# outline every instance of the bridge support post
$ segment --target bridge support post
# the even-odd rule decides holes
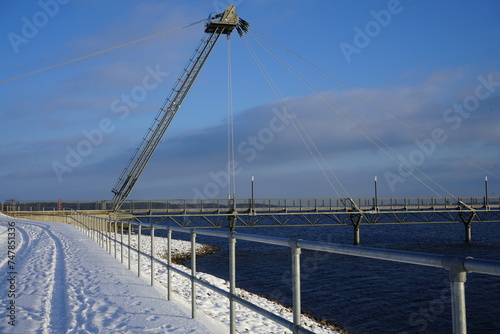
[[[471,226],[472,220],[475,214],[476,213],[472,212],[469,214],[459,213],[459,216],[461,221],[464,225],[465,229],[465,241],[467,242],[471,242],[472,240],[472,230]]]
[[[363,215],[359,214],[353,214],[349,216],[354,229],[354,245],[359,245],[360,243],[360,225],[363,218]]]
[[[464,223],[465,229],[465,241],[467,242],[471,242],[472,240],[472,233],[471,224],[470,222],[468,223]]]
[[[353,225],[354,229],[354,245],[359,245],[360,243],[360,228],[359,224],[355,224],[357,225]]]
[[[235,232],[235,220],[236,222],[235,216],[228,216],[228,220],[230,232]]]

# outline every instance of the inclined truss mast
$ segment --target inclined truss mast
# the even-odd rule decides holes
[[[161,140],[172,120],[202,68],[220,36],[224,34],[229,36],[235,27],[240,36],[248,29],[248,23],[237,16],[235,5],[230,5],[224,12],[211,17],[205,28],[205,34],[192,56],[189,60],[175,84],[170,94],[161,107],[138,147],[117,181],[112,191],[114,195],[112,202],[112,210],[117,212],[129,195],[134,186],[150,159]]]

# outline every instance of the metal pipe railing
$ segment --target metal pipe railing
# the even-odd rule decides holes
[[[302,249],[359,257],[446,269],[449,273],[451,297],[453,333],[466,334],[466,316],[465,291],[464,286],[467,274],[472,272],[490,275],[500,276],[500,261],[487,260],[464,257],[422,253],[365,247],[309,241],[232,232],[223,232],[206,230],[156,226],[156,229],[167,229],[168,243],[168,250],[167,263],[155,257],[153,251],[148,255],[141,251],[140,240],[142,226],[147,224],[139,222],[125,222],[97,217],[93,217],[74,211],[65,217],[65,221],[72,220],[77,227],[111,253],[111,241],[113,234],[111,222],[114,222],[114,238],[115,246],[119,243],[123,254],[123,247],[128,249],[129,270],[132,248],[130,241],[131,227],[137,226],[139,231],[137,248],[138,264],[138,273],[140,277],[140,256],[151,256],[151,260],[165,266],[168,272],[168,299],[171,300],[172,271],[191,280],[191,290],[192,318],[196,317],[196,286],[201,285],[227,297],[230,303],[230,332],[235,334],[235,302],[248,308],[282,325],[296,333],[313,333],[301,326],[300,299],[301,295],[300,276],[300,255]],[[241,298],[235,295],[236,285],[236,243],[237,239],[286,247],[290,247],[292,254],[293,323]],[[196,278],[196,234],[228,239],[230,256],[229,268],[229,279],[230,285],[229,292]],[[191,274],[186,273],[174,267],[171,261],[171,242],[172,232],[181,233],[189,233],[191,237]],[[119,241],[116,232],[116,223],[128,223],[129,231],[128,245],[123,243],[123,236]],[[151,229],[151,249],[154,249],[154,233]],[[154,271],[152,266],[151,275],[151,281],[153,285]]]

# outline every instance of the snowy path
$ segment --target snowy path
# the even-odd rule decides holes
[[[96,244],[90,241],[73,226],[56,223],[27,221],[0,216],[0,292],[2,303],[0,311],[0,333],[153,333],[201,333],[222,332],[214,323],[208,322],[210,328],[196,320],[191,319],[188,311],[177,304],[166,300],[164,291],[159,288],[149,286],[147,282],[129,270]],[[13,262],[8,263],[8,232],[15,233],[15,257]],[[8,314],[15,314],[15,327],[8,323],[13,319]],[[15,227],[9,231],[7,222],[15,222]],[[15,312],[7,309],[13,301],[15,302]]]

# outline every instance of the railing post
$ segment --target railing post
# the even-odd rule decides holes
[[[105,237],[105,221],[103,219],[97,218],[100,222],[101,228],[101,247],[106,249],[107,251],[107,241]]]
[[[123,255],[124,251],[123,242],[123,231],[124,233],[123,226],[123,221],[121,221],[120,224],[120,229],[121,233],[120,242],[121,240],[120,247],[121,262],[123,265]]]
[[[92,239],[93,237],[93,230],[92,221],[91,219],[87,219],[86,221],[87,227],[87,235],[89,239]],[[66,214],[66,219],[68,222],[68,217]]]
[[[194,230],[192,230],[191,233],[191,290],[192,314],[192,318],[196,318],[196,313],[197,309],[196,304],[196,283],[194,279],[196,276],[196,234]]]
[[[171,301],[171,296],[172,272],[171,268],[172,264],[171,259],[171,247],[172,231],[169,227],[167,233],[167,261],[168,265],[167,270],[167,286],[168,284],[167,293],[167,299]]]
[[[296,327],[301,326],[301,291],[300,268],[300,260],[301,248],[297,246],[297,242],[293,242],[291,246],[292,256],[292,280],[293,302],[293,322]]]
[[[98,230],[97,239],[98,244],[102,247],[103,247],[102,240],[102,232],[101,221],[99,219],[95,218],[93,219],[95,219]]]
[[[138,231],[138,239],[137,237],[138,243],[137,249],[138,259],[138,277],[140,277],[141,261],[141,253],[140,255],[141,249],[141,237],[142,231],[141,222],[139,222]]]
[[[110,255],[112,254],[111,239],[112,234],[111,233],[112,229],[112,225],[111,221],[108,220],[107,229],[107,240],[108,248],[107,248]]]
[[[154,239],[154,226],[152,222],[151,224],[151,286],[154,286],[154,258],[155,254]]]
[[[99,232],[98,237],[99,241],[99,245],[103,248],[104,248],[104,244],[103,239],[104,241],[103,232],[104,229],[102,224],[103,224],[102,220],[96,217],[96,219],[95,217],[98,226]]]
[[[87,218],[83,220],[84,222],[85,231],[85,235],[88,237],[90,237],[90,232],[89,219]]]
[[[94,241],[97,243],[99,243],[99,231],[97,223],[95,219],[92,219],[92,223],[94,227]]]
[[[466,269],[464,267],[464,263],[466,258],[454,256],[445,256],[442,261],[443,267],[449,271],[449,277],[451,294],[453,334],[466,334],[467,332],[466,312],[465,295]]]
[[[455,334],[467,334],[466,313],[465,294],[465,290],[466,272],[456,272],[450,271],[450,286],[451,290],[452,310],[453,332]]]
[[[235,250],[236,239],[233,232],[229,239],[229,269],[230,291],[230,297],[229,301],[230,305],[230,334],[236,334],[236,320],[235,303],[233,299],[236,289],[236,257],[235,259],[236,248]]]
[[[114,256],[116,260],[117,257],[117,221],[113,221],[114,225]]]
[[[98,219],[100,225],[101,235],[101,246],[103,249],[106,248],[105,241],[106,241],[104,233],[105,229],[105,221],[103,219],[97,218],[95,219]]]
[[[106,251],[109,252],[108,247],[108,236],[107,232],[108,228],[108,224],[106,220],[102,219],[102,223],[103,229],[102,234],[103,232],[103,247],[105,247]]]
[[[131,270],[131,235],[132,225],[130,222],[128,225],[128,246],[127,250],[128,254],[128,270]]]

